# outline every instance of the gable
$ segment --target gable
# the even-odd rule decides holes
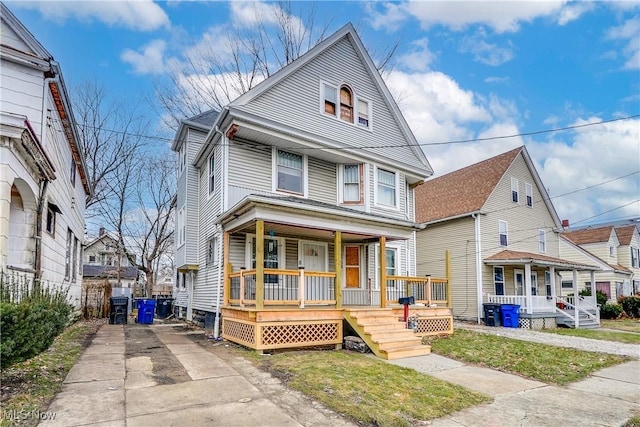
[[[0,43],[3,47],[6,46],[32,57],[36,57],[43,60],[48,60],[51,56],[46,50],[24,26],[10,11],[5,4],[0,2],[0,15],[2,23],[2,31],[0,31]]]
[[[394,101],[389,99],[360,53],[357,42],[349,32],[318,52],[310,52],[305,55],[312,54],[305,63],[301,56],[297,61],[303,60],[300,64],[292,63],[288,67],[294,66],[284,79],[276,75],[262,83],[266,89],[257,88],[255,97],[242,97],[230,104],[233,109],[249,113],[268,122],[273,122],[292,129],[301,129],[319,139],[327,139],[337,144],[360,148],[363,158],[369,152],[381,157],[406,164],[411,167],[430,172],[431,168],[421,150],[397,109]],[[338,87],[344,83],[354,91],[354,98],[361,97],[369,102],[371,107],[370,130],[324,114],[321,108],[322,94],[321,88],[323,82]],[[385,148],[371,148],[384,144]],[[271,78],[276,83],[266,84]],[[287,67],[280,72],[287,71]]]

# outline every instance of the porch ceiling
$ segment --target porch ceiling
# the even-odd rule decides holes
[[[547,267],[554,267],[559,271],[577,270],[588,271],[597,271],[601,268],[594,266],[585,264],[577,263],[567,260],[551,257],[544,255],[525,252],[504,250],[485,259],[484,263],[488,265],[518,265],[531,264],[532,266]]]

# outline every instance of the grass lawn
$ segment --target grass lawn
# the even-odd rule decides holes
[[[587,352],[571,349],[550,346],[537,343],[517,340],[486,334],[463,330],[456,330],[451,337],[434,339],[431,343],[432,352],[462,361],[516,374],[546,383],[562,385],[585,378],[593,372],[631,359],[607,354]]]
[[[266,359],[261,359],[256,363],[284,381],[288,387],[299,391],[309,396],[335,411],[351,418],[360,424],[382,426],[401,426],[420,425],[425,422],[471,406],[490,401],[489,397],[417,372],[413,370],[392,365],[374,357],[342,351],[292,351],[276,353]]]
[[[622,319],[618,320],[601,320],[601,327],[604,328],[621,330],[623,331],[640,333],[640,319]]]
[[[640,333],[638,334],[626,332],[618,332],[606,331],[598,329],[582,329],[560,328],[555,329],[549,329],[541,330],[544,332],[573,336],[618,342],[634,344],[640,344]]]
[[[70,326],[59,335],[49,349],[30,359],[2,369],[0,375],[1,391],[0,399],[2,418],[0,422],[0,426],[36,426],[40,419],[30,414],[44,413],[53,397],[62,387],[62,383],[67,374],[80,355],[88,339],[93,336],[101,323],[80,321]],[[8,419],[13,418],[12,414],[17,415],[17,419]]]

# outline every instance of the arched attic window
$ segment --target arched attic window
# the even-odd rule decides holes
[[[348,86],[344,85],[340,87],[340,118],[353,124],[353,95],[351,90]]]

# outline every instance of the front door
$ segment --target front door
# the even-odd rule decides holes
[[[327,261],[327,248],[326,244],[321,243],[300,241],[302,254],[301,258],[303,267],[308,271],[313,271],[324,272],[328,270]]]
[[[518,295],[524,295],[524,271],[522,270],[514,270],[514,274],[515,294]]]
[[[360,246],[345,246],[345,272],[346,288],[360,288]]]

